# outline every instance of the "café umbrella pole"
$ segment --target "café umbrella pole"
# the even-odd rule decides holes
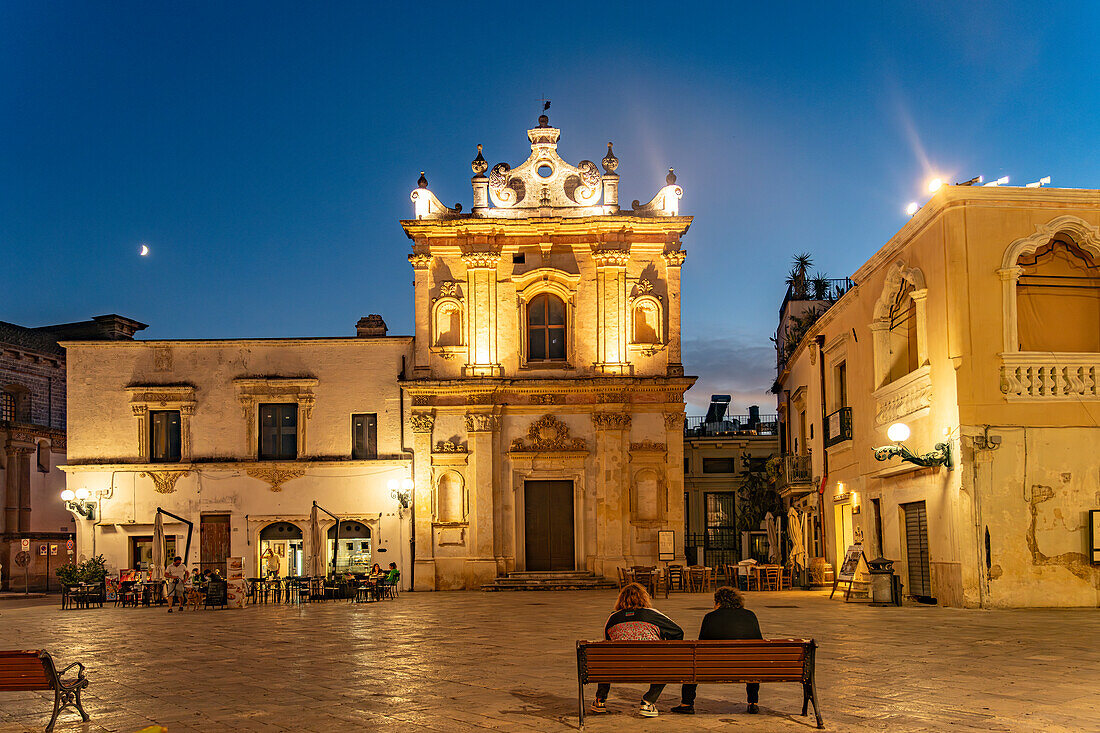
[[[340,529],[340,522],[339,518],[313,501],[313,516],[316,517],[316,511],[320,510],[335,520],[335,534],[334,549],[332,561],[333,575],[335,577],[337,569],[337,560],[339,551]],[[318,536],[320,536],[319,528],[317,529]],[[320,557],[320,553],[318,553],[318,558]],[[311,525],[311,530],[314,528]]]
[[[189,551],[192,537],[193,527],[193,523],[177,515],[167,511],[157,506],[156,511],[158,515],[163,514],[172,518],[186,525],[188,529],[187,537],[185,547],[185,551],[183,555],[183,564],[187,565],[189,561]]]
[[[163,580],[165,562],[164,551],[165,537],[162,514],[158,512],[155,517],[153,534],[151,580]]]

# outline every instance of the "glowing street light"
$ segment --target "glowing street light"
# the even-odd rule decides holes
[[[940,189],[943,185],[943,180],[937,177],[932,179],[928,184],[928,188],[929,192],[934,193]]]
[[[920,209],[920,205],[916,202],[911,202],[906,208],[906,214],[911,217]]]
[[[921,467],[929,468],[942,465],[951,470],[953,466],[949,443],[937,443],[933,451],[926,454],[920,455],[913,453],[904,443],[911,435],[910,428],[904,423],[899,422],[890,425],[887,431],[887,436],[894,444],[872,449],[876,460],[885,461],[895,457],[900,457],[903,461],[911,463]]]
[[[899,422],[890,425],[887,431],[887,436],[892,442],[899,443],[907,441],[911,434],[910,428],[904,423]]]

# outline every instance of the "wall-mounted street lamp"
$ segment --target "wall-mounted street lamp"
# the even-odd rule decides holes
[[[891,425],[887,431],[887,436],[894,444],[873,449],[876,460],[885,461],[893,457],[899,457],[904,461],[923,467],[933,467],[942,465],[951,470],[953,466],[949,443],[937,443],[933,451],[922,455],[914,454],[904,443],[910,436],[910,429],[906,424],[898,422]]]
[[[403,510],[408,509],[410,505],[413,486],[413,481],[409,477],[401,480],[394,479],[390,479],[387,484],[391,497],[397,500]]]
[[[86,488],[79,488],[75,491],[68,489],[63,490],[60,495],[62,499],[66,504],[66,508],[70,511],[79,514],[89,520],[93,520],[95,516],[96,501],[91,500],[91,492]]]

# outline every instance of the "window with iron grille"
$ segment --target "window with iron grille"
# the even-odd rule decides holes
[[[0,420],[5,421],[15,421],[15,399],[14,395],[8,392],[0,392]]]
[[[736,524],[736,502],[734,492],[704,493],[705,515],[706,547],[717,549],[729,549],[737,547]]]

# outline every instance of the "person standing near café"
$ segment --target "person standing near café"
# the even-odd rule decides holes
[[[171,613],[176,602],[178,600],[181,612],[185,608],[185,583],[188,578],[188,572],[186,567],[182,563],[182,557],[176,556],[173,561],[165,570],[165,578],[168,585],[168,599],[169,605],[168,612]]]
[[[744,598],[740,590],[725,585],[714,592],[715,609],[704,616],[699,634],[699,640],[719,640],[762,639],[758,619],[752,611],[744,608]],[[670,712],[684,714],[694,714],[694,703],[697,691],[697,684],[683,684],[681,704],[672,708]],[[759,683],[746,683],[748,705],[747,712],[751,714],[758,714]]]

